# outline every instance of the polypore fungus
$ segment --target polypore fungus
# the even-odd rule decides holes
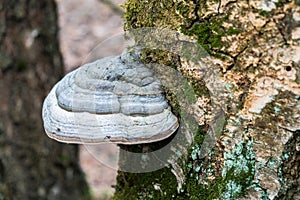
[[[162,86],[160,82],[149,68],[140,62],[137,54],[125,50],[121,56],[107,57],[85,65],[71,72],[55,85],[44,101],[42,114],[45,130],[48,136],[59,141],[69,143],[95,143],[110,142],[124,144],[148,143],[161,140],[169,136],[177,130],[178,126],[178,120],[171,112],[166,100],[163,95]]]

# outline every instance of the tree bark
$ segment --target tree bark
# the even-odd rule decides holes
[[[78,164],[78,150],[76,145],[63,145],[48,138],[44,132],[41,117],[41,108],[43,100],[53,85],[63,74],[63,68],[62,57],[60,53],[57,35],[58,31],[56,7],[55,1],[48,1],[32,0],[28,1],[10,0],[3,0],[0,4],[0,123],[0,199],[89,199],[88,188]]]
[[[198,107],[204,114],[199,120],[199,131],[193,131],[194,141],[186,150],[182,157],[170,165],[159,170],[145,173],[132,173],[121,171],[123,166],[132,163],[139,166],[140,162],[132,162],[126,154],[120,154],[120,170],[118,174],[115,199],[296,199],[300,199],[300,178],[299,174],[300,162],[300,63],[300,2],[296,0],[292,1],[273,1],[269,0],[257,1],[236,1],[224,0],[190,1],[154,0],[146,1],[128,0],[125,4],[125,29],[131,31],[138,28],[147,27],[158,27],[173,30],[190,37],[195,42],[203,47],[210,55],[209,59],[217,70],[218,78],[213,80],[202,80],[195,69],[206,70],[194,63],[188,62],[185,56],[179,56],[179,62],[175,62],[169,52],[160,52],[143,49],[144,61],[148,63],[158,62],[171,63],[189,82],[190,86],[194,89],[198,102]],[[213,148],[205,158],[201,157],[199,152],[209,130],[214,129],[211,125],[220,123],[220,117],[209,117],[212,101],[224,111],[226,121],[219,136],[215,134],[216,141]],[[127,151],[142,152],[146,149],[150,151],[159,148],[165,141],[154,144],[146,145],[120,146]],[[217,85],[225,86],[215,97],[213,93]],[[173,98],[169,98],[170,103],[176,111],[176,103]],[[204,87],[209,90],[210,97],[205,92]],[[188,106],[180,109],[188,110]],[[140,40],[141,36],[134,39]]]

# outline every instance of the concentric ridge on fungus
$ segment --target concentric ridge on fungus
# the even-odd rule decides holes
[[[71,72],[55,85],[44,101],[43,112],[44,127],[48,136],[61,142],[74,143],[94,143],[109,142],[129,144],[142,143],[147,143],[161,140],[171,135],[178,127],[178,123],[177,119],[170,110],[166,100],[163,95],[162,87],[159,81],[147,66],[139,62],[138,55],[125,50],[121,56],[107,57],[85,65]]]

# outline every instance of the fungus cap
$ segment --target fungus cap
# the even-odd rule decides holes
[[[110,142],[124,144],[129,144],[148,143],[165,139],[175,132],[179,125],[176,117],[171,111],[163,95],[162,86],[158,79],[148,67],[140,62],[137,54],[125,50],[121,56],[107,57],[84,65],[68,74],[54,86],[49,94],[44,101],[42,114],[45,131],[49,137],[62,142],[71,143],[95,143]]]

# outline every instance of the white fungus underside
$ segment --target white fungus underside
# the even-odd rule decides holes
[[[179,127],[178,122],[176,118],[169,109],[165,109],[160,113],[152,115],[138,116],[129,116],[121,113],[107,114],[98,114],[86,112],[71,112],[61,108],[57,103],[57,99],[55,93],[58,83],[52,89],[50,93],[45,100],[43,106],[43,117],[45,130],[48,136],[61,142],[74,143],[98,143],[109,142],[126,144],[147,143],[158,141],[168,137]]]

